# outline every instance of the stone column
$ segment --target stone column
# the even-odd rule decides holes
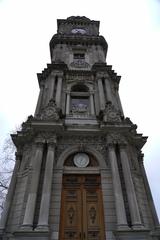
[[[147,195],[148,201],[151,209],[152,215],[154,222],[155,226],[158,226],[159,228],[159,221],[156,211],[154,204],[153,197],[152,199],[152,194],[150,188],[146,174],[146,173],[143,162],[143,155],[141,152],[139,156],[139,161],[141,173],[143,177],[144,184]]]
[[[93,96],[94,92],[90,92],[90,103],[91,115],[95,115],[95,109],[94,104],[94,100]]]
[[[53,97],[55,83],[55,76],[52,74],[51,74],[49,87],[48,98],[48,103]]]
[[[40,90],[37,104],[35,112],[34,116],[35,115],[36,117],[39,113],[43,98],[44,88],[44,84],[42,83],[40,83]]]
[[[116,97],[118,106],[122,115],[124,115],[122,106],[119,94],[118,89],[118,84],[117,82],[116,91]]]
[[[136,195],[132,178],[129,162],[128,157],[126,151],[126,145],[120,145],[120,154],[122,167],[124,178],[126,189],[128,201],[130,212],[132,225],[133,229],[137,229],[142,228],[142,224],[140,214],[136,197]]]
[[[125,209],[123,195],[122,191],[121,184],[118,167],[117,163],[117,159],[114,147],[115,146],[110,144],[108,150],[109,148],[109,154],[111,166],[112,175],[113,183],[114,192],[115,200],[116,209],[117,221],[117,226],[118,230],[122,230],[129,229],[127,221]]]
[[[56,93],[56,97],[55,98],[57,107],[60,107],[61,99],[62,85],[62,76],[58,76],[57,86]]]
[[[34,215],[36,202],[38,186],[39,182],[40,173],[42,160],[43,154],[43,144],[42,140],[38,139],[37,138],[36,145],[36,150],[34,158],[32,160],[32,176],[30,186],[30,188],[26,205],[25,213],[22,226],[21,228],[25,230],[32,230]]]
[[[66,115],[69,115],[70,111],[70,92],[68,90],[66,93],[67,97],[66,102]]]
[[[98,85],[99,95],[100,105],[100,109],[103,110],[105,109],[105,99],[103,86],[102,81],[103,80],[99,78],[98,81]]]
[[[107,101],[110,101],[113,105],[113,98],[112,100],[113,96],[112,95],[110,83],[108,78],[105,78],[105,86],[107,98]]]
[[[56,139],[55,138],[48,142],[48,148],[46,161],[44,179],[42,193],[42,195],[40,207],[40,211],[39,215],[38,224],[36,230],[44,231],[48,231],[48,221],[50,204],[51,190],[52,182],[52,178],[53,168],[54,162],[55,148]]]
[[[21,153],[18,152],[14,155],[16,155],[16,160],[12,176],[8,191],[7,196],[5,202],[4,208],[1,216],[0,227],[0,231],[3,231],[5,227],[8,216],[8,213],[10,208],[11,202],[12,202],[15,190],[17,177],[17,173],[19,169],[21,161],[22,156]]]

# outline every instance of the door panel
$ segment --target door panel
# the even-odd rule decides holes
[[[61,229],[64,229],[60,231],[61,238],[59,239],[63,239],[67,240],[72,239],[78,240],[80,239],[81,227],[81,193],[80,189],[64,189],[63,192],[63,198],[62,196],[63,205],[61,211]]]
[[[79,175],[71,176],[73,175],[67,176],[67,175],[63,177],[63,185],[62,196],[61,211],[60,234],[60,240],[67,240],[71,239],[76,240],[104,240],[104,230],[103,211],[101,195],[100,180],[100,176],[94,175]]]

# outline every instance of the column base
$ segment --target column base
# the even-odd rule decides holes
[[[129,228],[127,224],[120,224],[122,225],[117,225],[117,231],[126,231],[130,230],[130,226]]]
[[[31,225],[29,225],[25,224],[27,225],[23,225],[20,227],[20,231],[33,231],[33,226]]]
[[[48,225],[38,225],[35,229],[35,231],[48,232],[49,230],[49,229]]]
[[[144,226],[141,224],[134,224],[133,226],[132,224],[132,229],[135,230],[144,230]]]

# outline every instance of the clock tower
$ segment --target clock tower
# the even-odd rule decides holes
[[[38,79],[40,91],[34,116],[29,116],[27,121],[22,124],[22,130],[12,135],[12,139],[17,148],[15,166],[0,224],[0,237],[4,240],[26,240],[30,239],[45,240],[137,240],[160,240],[159,224],[143,164],[143,155],[141,150],[147,139],[136,131],[137,126],[128,118],[124,116],[119,94],[119,88],[120,78],[106,61],[108,45],[103,36],[99,35],[99,21],[94,21],[84,17],[72,17],[57,20],[57,33],[51,38],[50,45],[51,63],[38,75]]]

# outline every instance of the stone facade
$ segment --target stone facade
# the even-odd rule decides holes
[[[99,21],[92,21],[85,17],[70,17],[65,20],[60,18],[57,22],[58,28],[57,32],[50,41],[51,62],[38,76],[40,91],[34,116],[29,116],[27,121],[22,124],[22,130],[11,136],[17,148],[16,163],[7,197],[4,211],[2,216],[0,228],[0,238],[4,240],[50,239],[55,240],[60,240],[60,224],[62,216],[61,207],[63,203],[62,192],[64,175],[71,176],[89,176],[93,175],[100,176],[101,182],[103,213],[105,237],[97,237],[93,234],[92,238],[80,234],[78,239],[71,236],[65,239],[119,240],[131,240],[135,239],[142,240],[160,240],[159,224],[143,164],[143,155],[141,150],[147,139],[136,131],[137,126],[132,123],[130,119],[125,117],[123,111],[118,91],[120,78],[106,62],[106,58],[108,45],[105,39],[99,35]],[[78,166],[73,159],[77,153],[87,155],[90,159],[86,166]]]

